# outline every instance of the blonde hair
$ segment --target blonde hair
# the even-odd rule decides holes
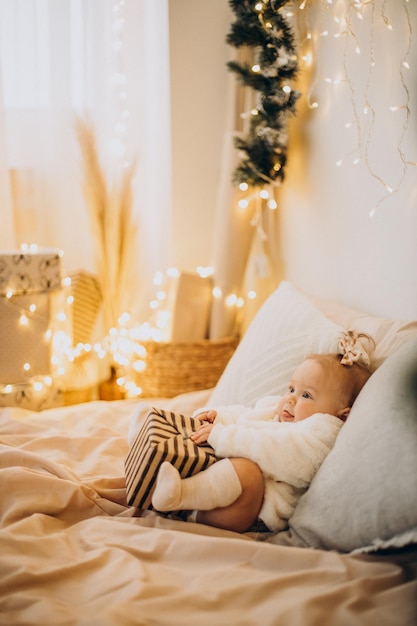
[[[306,357],[307,360],[313,360],[319,363],[329,373],[334,376],[340,385],[341,393],[346,393],[346,400],[349,407],[351,407],[365,384],[370,377],[372,373],[368,365],[358,362],[354,362],[349,365],[342,363],[343,354],[331,353],[329,354],[311,354]]]

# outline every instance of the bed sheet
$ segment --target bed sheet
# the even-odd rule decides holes
[[[207,398],[203,391],[173,400],[98,402],[59,408],[37,413],[14,408],[0,409],[0,479],[1,483],[0,574],[0,624],[34,624],[118,626],[130,624],[180,626],[208,624],[308,626],[328,624],[336,626],[410,626],[415,625],[417,586],[409,565],[395,559],[378,556],[356,556],[274,545],[250,535],[240,535],[161,516],[152,511],[140,512],[126,505],[123,463],[128,450],[127,433],[131,420],[152,405],[187,412],[203,404]]]

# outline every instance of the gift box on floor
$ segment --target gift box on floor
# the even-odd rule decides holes
[[[1,347],[0,366],[0,383],[16,383],[24,381],[30,376],[51,374],[52,345],[48,333],[52,311],[54,298],[47,294],[34,293],[30,295],[17,295],[10,298],[0,297],[0,343]]]
[[[63,403],[58,381],[65,368],[65,351],[71,344],[71,326],[67,306],[67,290],[62,286],[61,269],[62,251],[36,248],[34,252],[22,250],[0,253],[0,402],[2,406],[19,406],[35,410]]]
[[[167,289],[167,308],[170,313],[171,323],[169,333],[169,341],[180,342],[188,342],[201,340],[207,337],[212,294],[212,282],[210,277],[202,277],[198,274],[182,272],[178,276],[170,277]]]
[[[49,291],[61,288],[62,273],[61,262],[63,252],[58,249],[42,248],[35,246],[31,246],[17,250],[5,251],[0,251],[0,294],[4,295],[11,294],[20,294]]]
[[[70,275],[71,281],[71,291],[73,296],[72,311],[73,342],[75,346],[81,343],[91,343],[102,300],[102,296],[97,278],[93,275],[84,271],[79,271]]]
[[[153,408],[148,415],[137,435],[125,461],[125,466],[127,497],[128,505],[143,509],[152,509],[151,499],[156,483],[157,473],[162,462],[167,461],[176,467],[182,477],[185,478],[205,469],[217,460],[213,449],[208,444],[196,446],[189,437],[191,433],[196,431],[201,424],[200,420],[180,414]]]
[[[34,411],[38,411],[63,406],[64,402],[64,398],[62,389],[47,377],[33,377],[30,381],[12,385],[0,386],[0,407],[17,407]]]

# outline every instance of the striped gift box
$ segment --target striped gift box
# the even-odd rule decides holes
[[[156,482],[157,473],[162,462],[167,461],[174,465],[184,479],[205,469],[216,461],[213,448],[207,444],[196,446],[189,437],[191,433],[196,431],[201,424],[201,420],[180,414],[152,408],[146,418],[133,443],[125,462],[127,501],[129,505],[142,509],[153,509],[151,501]]]
[[[73,332],[73,342],[74,346],[80,343],[89,343],[92,341],[94,330],[99,312],[102,302],[102,297],[98,281],[95,276],[84,271],[79,271],[69,275],[71,279],[71,287],[73,298],[72,312]]]

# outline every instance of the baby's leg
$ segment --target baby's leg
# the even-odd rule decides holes
[[[199,510],[197,514],[196,521],[202,523],[224,529],[240,532],[248,531],[257,519],[263,502],[264,492],[264,480],[263,475],[258,465],[249,459],[243,458],[231,458],[230,461],[239,479],[241,486],[241,494],[230,505],[217,508],[210,510]]]
[[[169,463],[163,462],[158,473],[156,486],[152,499],[152,503],[155,509],[161,511],[170,511],[194,509],[201,510],[208,510],[229,505],[241,495],[242,489],[239,477],[230,459],[221,459],[205,470],[188,478],[182,479],[177,469]]]
[[[163,463],[158,474],[157,483],[152,499],[152,503],[155,509],[161,511],[169,511],[193,509],[198,511],[196,518],[198,522],[217,527],[242,532],[248,530],[256,520],[262,505],[264,493],[264,481],[262,473],[258,465],[249,459],[244,458],[220,459],[207,469],[189,478],[182,479],[176,469],[168,463]]]

